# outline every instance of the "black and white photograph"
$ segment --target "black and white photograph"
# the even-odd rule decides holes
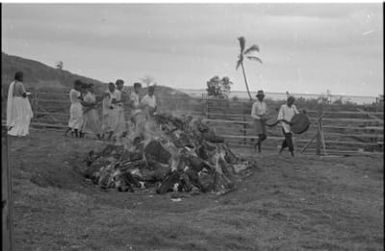
[[[1,4],[2,192],[2,251],[98,250],[102,251],[143,250],[279,250],[288,251],[323,250],[384,250],[384,29],[384,3],[379,1],[275,2],[248,1],[200,2],[67,2],[6,2]]]

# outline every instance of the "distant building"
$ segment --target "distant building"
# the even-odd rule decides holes
[[[380,96],[376,98],[376,103],[382,105],[384,104],[384,95],[378,95]]]

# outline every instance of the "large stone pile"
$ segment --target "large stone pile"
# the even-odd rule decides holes
[[[84,170],[84,176],[105,189],[115,188],[123,192],[129,191],[133,193],[135,189],[154,188],[158,194],[163,194],[171,191],[188,192],[210,192],[225,193],[234,189],[236,181],[243,175],[249,172],[254,163],[244,160],[234,154],[222,138],[216,135],[202,120],[189,117],[180,118],[166,114],[158,114],[142,123],[142,127],[124,138],[119,144],[109,145],[101,152],[90,152],[86,160],[87,166]]]

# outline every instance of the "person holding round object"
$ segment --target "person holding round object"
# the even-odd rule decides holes
[[[261,152],[261,145],[263,141],[267,138],[265,124],[267,119],[266,115],[267,109],[266,103],[263,100],[265,96],[263,90],[259,90],[256,95],[257,99],[252,105],[251,116],[254,120],[254,121],[256,132],[258,136],[258,141],[255,146],[256,149],[258,149],[258,152]]]
[[[10,84],[8,92],[7,109],[7,118],[6,123],[8,130],[8,134],[14,136],[25,136],[29,134],[29,127],[33,114],[30,103],[28,98],[29,94],[25,90],[23,82],[23,72],[20,71],[15,73],[14,81]]]
[[[294,148],[292,138],[292,127],[291,129],[292,121],[293,117],[297,114],[299,114],[299,112],[294,104],[295,100],[294,96],[289,96],[286,103],[281,106],[278,114],[277,121],[280,121],[282,127],[282,131],[284,135],[285,138],[282,143],[279,153],[283,153],[282,152],[287,146],[289,149],[290,154],[294,157]]]
[[[291,129],[293,133],[297,134],[301,134],[307,131],[311,123],[309,117],[307,116],[305,111],[302,112],[304,113],[295,114],[292,119],[291,122]]]
[[[265,123],[266,126],[269,127],[273,127],[279,124],[280,123],[277,119],[278,111],[279,113],[279,108],[275,108],[274,110],[269,110],[268,118]]]

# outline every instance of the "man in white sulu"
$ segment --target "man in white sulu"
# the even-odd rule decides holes
[[[134,84],[134,89],[130,96],[131,117],[131,120],[136,124],[137,120],[136,118],[138,114],[141,114],[142,110],[141,111],[140,99],[140,95],[141,87],[142,89],[141,83],[137,82],[135,83]]]
[[[157,102],[156,98],[154,94],[155,87],[153,86],[149,86],[148,89],[148,94],[143,97],[141,101],[141,103],[145,109],[146,111],[146,115],[148,116],[152,116],[156,112],[157,106]]]
[[[253,103],[252,107],[251,116],[254,120],[255,127],[256,131],[256,133],[258,136],[258,141],[254,147],[258,148],[258,152],[261,152],[261,145],[263,141],[267,138],[266,134],[266,130],[265,123],[267,118],[266,116],[267,108],[266,104],[263,100],[265,96],[263,90],[259,90],[256,96],[258,100],[257,101]]]
[[[282,131],[283,133],[285,138],[282,143],[281,148],[279,152],[280,154],[287,146],[289,149],[290,154],[294,157],[294,148],[292,139],[291,122],[291,121],[295,114],[298,114],[299,112],[294,104],[295,100],[296,99],[292,96],[288,96],[286,104],[281,105],[277,119],[277,121],[281,121]]]
[[[116,95],[116,102],[118,114],[118,119],[116,127],[114,130],[114,133],[117,137],[124,136],[127,132],[126,122],[124,110],[124,97],[122,97],[126,94],[123,89],[124,85],[124,81],[120,79],[118,79],[115,84],[116,86],[116,91],[115,89]]]
[[[118,104],[121,102],[117,100],[120,98],[120,97],[118,92],[115,87],[114,83],[110,82],[108,85],[108,88],[104,96],[103,103],[103,122],[102,126],[104,135],[107,135],[107,139],[109,140],[113,137],[119,121],[119,113]]]
[[[8,92],[7,109],[7,120],[8,134],[14,136],[25,136],[29,134],[29,127],[33,114],[30,103],[28,99],[29,93],[26,92],[23,83],[23,72],[20,71],[15,73],[14,81],[10,85]]]

